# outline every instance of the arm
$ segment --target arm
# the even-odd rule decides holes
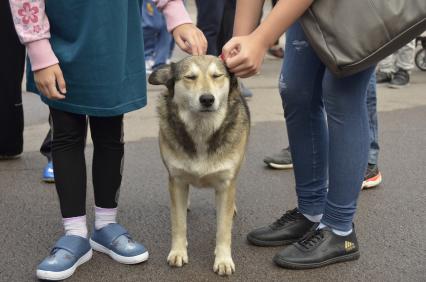
[[[249,5],[246,1],[237,0],[236,14],[235,15],[234,30],[233,32],[234,36],[238,36],[247,35],[254,31],[258,25],[261,15],[263,6],[265,0],[252,0]]]
[[[58,60],[53,52],[49,42],[50,34],[50,28],[48,20],[45,13],[45,6],[44,0],[34,1],[30,2],[21,0],[10,0],[11,9],[16,31],[21,42],[26,46],[31,63],[33,72],[34,71],[41,69],[58,63]]]
[[[259,17],[253,18],[256,14],[259,15],[263,0],[256,0],[257,4],[249,8],[251,0],[238,0],[237,11],[235,22],[236,32],[242,36],[233,38],[224,46],[223,51],[225,61],[229,69],[238,76],[243,77],[248,77],[257,73],[260,69],[265,54],[268,47],[272,45],[312,4],[313,0],[280,0],[264,21],[254,30],[254,22]],[[238,53],[234,56],[229,56],[234,53]],[[252,18],[247,20],[248,16]]]
[[[192,22],[187,12],[182,0],[153,0],[157,4],[157,8],[161,10],[165,17],[168,31],[172,33],[177,45],[184,51],[193,55],[201,55],[206,53],[207,47],[207,41],[204,35]]]
[[[20,40],[26,47],[30,59],[35,81],[38,89],[47,97],[53,99],[65,99],[66,87],[61,70],[58,64],[59,62],[52,49],[49,41],[50,35],[50,29],[49,22],[45,13],[45,0],[28,1],[22,0],[9,0],[11,8],[12,15],[17,33]],[[59,93],[56,87],[57,82],[63,94]]]

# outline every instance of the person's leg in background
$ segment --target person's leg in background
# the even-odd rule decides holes
[[[197,26],[204,34],[208,42],[207,54],[216,56],[220,55],[222,49],[218,50],[218,39],[219,33],[221,28],[225,4],[228,0],[196,0],[197,12]]]
[[[395,54],[392,54],[385,58],[385,59],[381,60],[377,66],[376,75],[376,82],[377,84],[388,83],[392,80],[393,74],[395,71],[396,73],[395,61],[396,59]]]
[[[2,67],[0,69],[0,159],[6,159],[19,157],[23,150],[23,136],[24,122],[21,87],[24,70],[25,60],[25,47],[20,44],[18,37],[16,33],[8,1],[1,1],[0,6],[0,35],[3,39],[3,43],[0,46],[0,63]]]
[[[164,64],[166,64],[170,57],[171,53],[171,48],[173,43],[173,39],[172,35],[168,32],[165,19],[162,13],[155,8],[153,17],[156,22],[156,26],[159,27],[157,39],[155,45],[155,49],[154,64],[151,69],[153,69]]]
[[[367,105],[369,125],[369,138],[370,144],[367,170],[366,170],[363,183],[361,188],[372,188],[377,186],[381,183],[382,179],[381,173],[378,168],[378,157],[380,148],[378,141],[378,131],[377,108],[377,99],[376,80],[376,76],[373,72],[367,90]]]
[[[155,3],[150,0],[144,0],[142,3],[141,10],[142,20],[141,25],[143,30],[144,48],[145,62],[147,74],[152,72],[152,68],[155,63],[156,47],[156,41],[158,40],[159,28],[156,24],[157,23],[154,15],[156,8]]]
[[[51,117],[49,114],[49,122],[50,128],[40,148],[40,153],[47,158],[48,164],[44,167],[42,175],[42,180],[47,183],[54,183],[54,174],[52,158],[52,124]]]
[[[393,76],[393,77],[388,86],[392,88],[398,89],[408,85],[410,80],[410,71],[414,68],[415,46],[415,39],[397,51],[395,55],[396,59],[395,63],[396,71]]]

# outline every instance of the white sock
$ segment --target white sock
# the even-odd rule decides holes
[[[352,233],[352,228],[348,231],[343,231],[337,230],[332,228],[332,232],[337,235],[340,236],[347,236]],[[324,225],[326,224],[320,223],[318,227],[318,229],[322,229],[328,226]]]
[[[98,230],[112,223],[116,223],[117,208],[105,208],[95,207],[95,226],[96,230]]]
[[[316,223],[320,222],[320,221],[322,218],[323,214],[320,214],[312,216],[307,214],[303,214],[306,218],[312,222]]]
[[[64,218],[63,219],[63,223],[66,235],[72,235],[79,236],[87,239],[88,231],[86,223],[86,216],[78,216],[80,217]]]

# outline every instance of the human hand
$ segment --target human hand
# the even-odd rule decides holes
[[[227,42],[223,48],[222,53],[225,63],[231,72],[235,74],[238,77],[246,78],[252,76],[256,74],[260,71],[263,60],[269,44],[264,43],[265,41],[253,34],[245,36],[235,37]]]
[[[37,87],[40,92],[45,96],[50,99],[54,100],[58,100],[65,99],[66,89],[66,84],[61,70],[58,63],[56,64],[40,70],[34,71],[34,79]]]
[[[190,54],[195,55],[202,55],[206,53],[207,49],[207,41],[203,33],[193,24],[187,23],[189,24],[183,24],[176,27],[172,32],[174,38],[177,45],[184,51]]]

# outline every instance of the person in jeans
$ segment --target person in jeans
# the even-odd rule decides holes
[[[367,104],[369,127],[369,140],[370,144],[368,158],[368,165],[364,176],[364,180],[362,185],[362,189],[373,188],[378,186],[382,181],[382,176],[378,168],[378,159],[380,148],[378,141],[378,131],[377,108],[377,101],[376,80],[376,76],[374,72],[372,76],[371,76],[367,91]]]
[[[393,54],[387,57],[379,63],[376,74],[377,78],[376,79],[378,84],[387,83],[390,88],[394,88],[398,89],[408,85],[410,80],[410,72],[414,67],[415,45],[415,39]]]
[[[382,176],[378,168],[378,156],[380,148],[378,142],[378,133],[377,110],[377,104],[376,77],[374,73],[370,80],[367,91],[367,104],[369,123],[369,134],[370,146],[369,151],[368,166],[365,173],[362,189],[377,187],[382,181]],[[266,156],[263,161],[269,167],[275,169],[289,169],[293,168],[293,164],[289,146],[277,153],[270,156]]]
[[[174,44],[173,38],[168,31],[166,22],[163,14],[158,10],[154,1],[150,0],[144,0],[142,4],[142,23],[144,42],[144,46],[146,70],[147,73],[151,73],[153,69],[163,64],[166,64],[171,57]]]
[[[269,225],[251,231],[246,237],[251,244],[262,246],[285,246],[274,258],[274,262],[281,267],[297,269],[315,268],[334,263],[358,259],[360,255],[358,243],[353,222],[356,210],[358,197],[368,162],[369,136],[368,115],[366,104],[366,92],[374,67],[370,67],[353,75],[342,78],[338,78],[326,68],[310,45],[300,24],[297,20],[313,2],[312,0],[295,0],[279,1],[263,22],[257,27],[257,23],[264,1],[238,0],[233,38],[222,48],[227,67],[238,77],[249,77],[258,73],[267,49],[286,31],[285,55],[279,81],[280,91],[283,103],[291,152],[293,159],[297,198],[297,207],[288,211],[280,218]]]

